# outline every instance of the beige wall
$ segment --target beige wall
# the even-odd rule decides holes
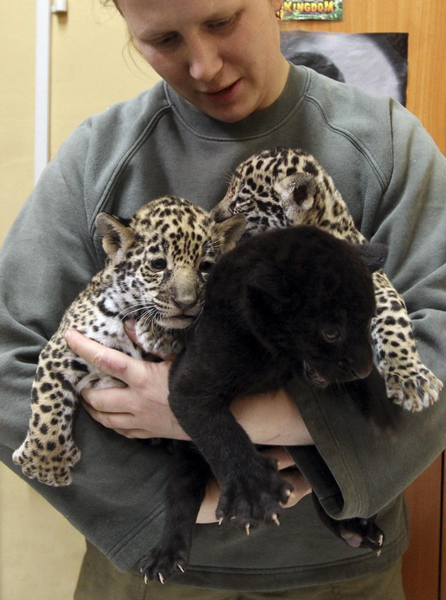
[[[33,0],[22,0],[18,2],[3,2],[0,6],[0,117],[0,240],[4,236],[24,199],[33,187],[33,158],[34,94],[35,12]]]
[[[97,0],[68,0],[68,17],[52,16],[51,156],[55,154],[61,143],[77,125],[91,114],[103,110],[112,103],[132,97],[155,82],[158,78],[136,55],[134,63],[126,47],[126,31],[121,19],[113,8],[104,9]],[[71,600],[84,548],[84,538],[55,510],[13,472],[0,465],[0,600],[49,600]],[[36,0],[0,0],[0,243],[34,185],[34,101],[35,21]]]
[[[51,154],[54,155],[61,143],[79,123],[92,114],[105,110],[109,105],[132,97],[155,83],[159,78],[134,50],[130,53],[128,48],[126,27],[121,17],[113,7],[104,8],[98,0],[70,0],[68,17],[57,17],[53,18],[52,62]]]

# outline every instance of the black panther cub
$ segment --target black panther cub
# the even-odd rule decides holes
[[[233,518],[237,526],[248,531],[260,523],[277,521],[293,487],[279,475],[275,462],[258,451],[229,409],[231,401],[237,394],[255,393],[278,389],[297,374],[320,386],[366,378],[373,368],[373,357],[369,334],[370,322],[375,313],[375,300],[371,272],[382,267],[386,252],[384,246],[369,244],[353,246],[315,227],[302,226],[281,230],[273,230],[244,241],[219,261],[210,273],[202,316],[186,347],[171,367],[169,403],[177,419],[194,443],[182,443],[166,496],[167,509],[165,527],[160,542],[139,564],[145,580],[158,578],[163,582],[178,569],[183,572],[188,563],[194,525],[210,475],[217,477],[222,492],[215,516],[222,522]],[[383,535],[372,521],[355,520],[363,534],[362,544],[379,552]]]

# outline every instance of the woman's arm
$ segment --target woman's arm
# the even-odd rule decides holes
[[[168,377],[171,361],[165,361],[156,363],[136,360],[120,352],[103,346],[87,338],[76,331],[72,331],[67,341],[74,352],[103,371],[125,382],[128,387],[102,390],[85,390],[83,393],[85,409],[96,421],[128,438],[147,438],[158,437],[176,439],[187,439],[186,435],[176,420],[168,405]],[[256,444],[293,446],[313,443],[295,403],[284,389],[271,393],[236,398],[230,407],[237,420]]]

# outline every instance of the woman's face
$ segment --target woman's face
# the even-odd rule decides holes
[[[279,34],[274,13],[282,4],[281,0],[169,0],[119,0],[119,7],[143,56],[156,72],[182,97],[204,113],[225,122],[235,122],[256,111],[264,109],[276,100],[285,86],[289,66],[280,52]]]

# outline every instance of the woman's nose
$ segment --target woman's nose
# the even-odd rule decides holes
[[[215,76],[219,73],[223,65],[223,61],[219,54],[218,49],[215,43],[211,41],[207,42],[199,39],[194,41],[194,43],[190,45],[189,50],[188,63],[189,61],[189,73],[193,79],[207,83],[213,80]]]

